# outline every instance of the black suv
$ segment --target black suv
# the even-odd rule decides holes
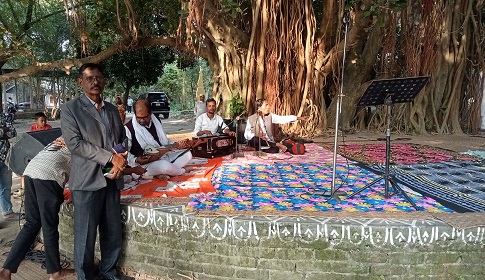
[[[159,114],[162,114],[165,119],[169,117],[170,110],[169,99],[166,93],[164,92],[149,92],[141,95],[140,95],[139,99],[145,99],[149,101],[150,102],[153,113],[155,116],[159,117]]]

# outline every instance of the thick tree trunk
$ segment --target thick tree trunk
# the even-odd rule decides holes
[[[242,34],[227,17],[220,14],[215,0],[208,0],[203,3],[205,19],[197,18],[206,38],[203,54],[207,59],[214,74],[214,83],[213,94],[218,101],[222,100],[218,108],[221,115],[227,118],[229,111],[229,101],[235,96],[240,95],[246,102],[247,116],[255,111],[254,100],[265,97],[273,106],[273,112],[282,115],[290,114],[301,115],[310,115],[311,119],[307,123],[296,126],[283,126],[284,131],[290,134],[313,135],[317,130],[319,134],[324,130],[323,99],[321,93],[315,90],[322,89],[321,85],[316,86],[314,75],[319,74],[315,70],[316,49],[314,49],[315,19],[312,8],[312,2],[308,0],[296,3],[289,0],[259,0],[252,2],[252,27],[247,34]]]
[[[344,69],[343,81],[340,81],[340,86],[335,88],[332,101],[327,112],[328,127],[334,127],[336,115],[336,105],[340,91],[340,87],[343,82],[343,88],[342,107],[339,124],[341,129],[345,131],[350,130],[353,125],[355,113],[357,108],[355,106],[367,87],[368,83],[371,79],[371,76],[376,59],[382,47],[380,43],[382,41],[383,29],[375,24],[370,17],[364,16],[364,11],[356,7],[355,10],[354,21],[349,32],[347,40],[348,44]]]
[[[412,67],[408,64],[408,69],[417,69],[412,74],[417,75],[421,74],[431,75],[431,80],[427,87],[417,97],[410,110],[410,122],[414,133],[422,134],[432,130],[441,134],[446,133],[462,134],[463,132],[460,121],[461,111],[461,105],[464,101],[462,93],[465,80],[467,53],[470,47],[472,34],[470,30],[472,6],[472,1],[460,1],[453,4],[438,1],[428,7],[427,13],[422,15],[424,23],[417,28],[410,28],[407,38],[414,34],[419,34],[417,43],[411,49],[420,51],[413,58],[420,63]],[[411,27],[415,25],[411,16],[405,19]],[[416,11],[409,11],[409,15],[416,17]],[[424,63],[426,57],[432,57],[428,64]],[[413,59],[412,54],[406,54]],[[429,53],[424,52],[427,48]]]
[[[190,12],[186,20],[186,34],[191,34],[190,40],[186,41],[185,45],[192,48],[196,55],[202,56],[206,58],[213,73],[213,81],[214,81],[212,93],[217,102],[218,112],[224,118],[229,118],[229,104],[231,99],[235,96],[242,96],[246,81],[246,56],[249,43],[249,36],[235,26],[231,20],[226,15],[222,14],[219,8],[220,3],[216,0],[208,0],[204,1],[189,1],[185,2],[186,8]],[[195,21],[198,28],[193,27]],[[193,38],[193,34],[197,34],[197,38]]]
[[[230,99],[239,94],[246,102],[247,114],[254,112],[254,101],[261,97],[267,98],[277,114],[293,114],[310,116],[308,122],[283,127],[285,133],[309,136],[321,134],[329,126],[335,126],[336,102],[342,86],[342,107],[340,123],[342,129],[361,128],[381,129],[385,115],[379,107],[370,119],[364,119],[365,114],[356,113],[355,105],[371,81],[375,79],[431,75],[430,82],[411,103],[394,107],[392,128],[420,134],[432,131],[440,133],[459,133],[477,130],[484,77],[479,75],[485,70],[484,54],[483,0],[426,1],[409,0],[402,11],[402,1],[377,1],[373,0],[343,1],[242,0],[238,1],[206,0],[182,0],[183,16],[177,37],[150,37],[149,32],[142,37],[133,29],[127,33],[122,32],[132,27],[138,17],[134,17],[130,8],[125,17],[131,21],[126,24],[120,14],[120,41],[90,57],[35,63],[16,72],[0,75],[0,83],[20,77],[31,76],[43,70],[62,69],[69,73],[71,68],[86,62],[99,62],[113,55],[128,49],[161,45],[176,47],[207,59],[213,72],[214,85],[213,94],[219,102],[219,111],[224,117],[228,116]],[[350,10],[350,27],[345,51],[342,18],[345,2],[353,4]],[[0,65],[9,58],[0,54]],[[345,65],[341,65],[343,54],[347,54]],[[125,4],[131,8],[129,0]]]

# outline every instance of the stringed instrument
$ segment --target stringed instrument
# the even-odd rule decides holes
[[[148,157],[149,156],[155,156],[160,157],[164,155],[166,153],[174,149],[174,147],[172,146],[165,146],[159,147],[151,146],[147,146],[144,150],[144,155]],[[178,145],[175,149],[180,150],[188,149],[189,150],[199,145],[207,142],[207,139],[186,139],[181,141],[180,142],[179,140]]]
[[[166,147],[162,146],[162,147],[147,146],[144,150],[144,155],[141,157],[144,162],[137,162],[141,164],[145,164],[157,160],[167,153],[168,153],[175,148],[173,147]],[[178,146],[174,149],[180,150],[186,150],[178,155],[179,157],[189,151],[192,151],[194,147],[202,144],[207,142],[207,139],[184,139],[186,140],[179,141]]]

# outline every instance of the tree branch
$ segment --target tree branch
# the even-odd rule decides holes
[[[25,20],[23,25],[22,26],[23,30],[26,30],[30,28],[32,20],[33,9],[34,1],[32,0],[30,0],[28,4],[28,8],[27,8]]]
[[[15,79],[32,76],[41,71],[56,69],[61,69],[69,75],[72,67],[79,66],[85,63],[90,62],[98,63],[105,60],[114,55],[135,49],[162,45],[166,46],[175,47],[176,42],[174,37],[157,37],[155,38],[140,38],[133,47],[127,48],[132,42],[131,38],[120,41],[114,44],[105,50],[95,55],[77,59],[66,59],[49,62],[38,62],[14,72],[2,75],[0,75],[0,83]]]

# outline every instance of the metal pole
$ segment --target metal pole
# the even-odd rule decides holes
[[[342,19],[345,26],[344,49],[343,53],[341,73],[340,92],[337,98],[336,110],[335,125],[334,144],[333,159],[332,178],[331,191],[331,195],[333,198],[336,191],[335,180],[336,182],[336,164],[337,156],[338,138],[339,122],[339,118],[341,111],[341,106],[343,94],[344,76],[345,64],[346,56],[347,38],[348,34],[349,18],[349,11],[344,11],[343,19]]]
[[[390,171],[389,164],[390,166],[391,148],[391,131],[390,124],[391,126],[392,100],[391,95],[388,95],[385,100],[386,110],[387,108],[386,127],[386,150],[385,171],[385,198],[389,198],[389,183]]]

